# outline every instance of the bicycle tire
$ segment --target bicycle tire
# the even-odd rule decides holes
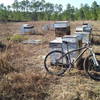
[[[60,66],[59,63],[56,62],[55,64],[52,64],[53,63],[48,61],[50,56],[50,60],[51,60],[51,57],[55,56],[56,53],[60,54],[60,55],[64,55],[66,53],[62,52],[63,51],[55,50],[55,51],[51,51],[50,53],[47,54],[47,56],[45,57],[45,59],[44,59],[44,66],[47,72],[54,75],[58,75],[58,76],[64,74],[64,73],[67,69],[68,66],[67,65],[68,58],[66,56],[63,57],[63,59],[65,59],[66,60],[66,64],[63,64],[63,62],[62,63],[60,63]],[[54,66],[56,66],[56,68],[58,68],[58,71],[57,72],[54,71],[49,69],[49,67],[48,67],[48,62],[50,63],[50,66],[54,68]],[[58,68],[58,66],[60,67]],[[59,57],[57,56],[57,57]],[[61,68],[59,69],[59,68]],[[57,59],[57,58],[56,58]],[[54,70],[55,70],[55,69]]]
[[[100,68],[100,65],[99,66],[97,66],[94,64],[93,60],[91,59],[93,55],[90,55],[84,60],[84,69],[86,73],[92,79],[97,81],[100,81],[100,69],[99,68]],[[98,71],[96,70],[96,67],[99,67],[98,69]],[[98,60],[97,60],[98,61]],[[99,62],[98,63],[99,63]]]

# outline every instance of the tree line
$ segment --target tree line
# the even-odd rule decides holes
[[[81,7],[80,8],[76,8],[70,4],[66,4],[66,9],[63,9],[63,6],[60,4],[55,4],[47,2],[44,0],[23,0],[21,1],[15,0],[13,4],[11,5],[5,6],[4,4],[0,4],[0,21],[28,21],[35,20],[33,21],[46,20],[74,20],[72,21],[77,20],[100,20],[100,6],[96,1],[92,2],[92,5],[90,6],[87,4],[81,4]]]

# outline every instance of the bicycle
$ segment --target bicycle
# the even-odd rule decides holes
[[[87,75],[91,78],[95,80],[96,80],[100,81],[100,68],[99,61],[100,63],[99,59],[98,61],[96,57],[97,56],[93,51],[91,44],[89,42],[87,43],[83,46],[80,48],[73,50],[69,51],[68,49],[67,53],[63,52],[63,50],[59,51],[60,50],[55,50],[48,53],[45,58],[44,61],[44,66],[47,72],[54,75],[59,75],[57,76],[64,74],[66,70],[67,71],[70,71],[73,67],[76,62],[79,61],[80,57],[82,57],[83,54],[87,51],[89,51],[89,56],[86,57],[83,64],[84,69]],[[80,54],[76,57],[74,61],[71,61],[71,56],[70,58],[71,53],[78,51],[79,51],[81,50]],[[53,60],[55,61],[51,61],[51,57],[53,56],[57,57]],[[68,44],[69,43],[65,41],[64,43]],[[56,55],[58,56],[55,56]]]

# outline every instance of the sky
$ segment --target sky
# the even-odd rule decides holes
[[[67,7],[65,6],[69,3],[75,7],[80,8],[80,6],[83,2],[83,4],[88,3],[86,4],[91,5],[93,1],[97,1],[97,2],[100,6],[100,0],[45,0],[46,2],[50,2],[56,4],[62,4],[64,7],[65,8]],[[5,4],[3,5],[9,5],[13,3],[15,1],[13,0],[0,0],[0,4],[3,3]],[[17,0],[20,1],[22,0]]]

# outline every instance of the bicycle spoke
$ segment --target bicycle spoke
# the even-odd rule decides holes
[[[94,63],[92,54],[91,56],[87,57],[87,58],[85,62],[85,69],[87,73],[91,78],[95,80],[99,80],[100,82],[100,65],[98,66]],[[96,56],[98,64],[100,64],[100,61],[99,61],[97,56]],[[87,67],[86,68],[86,66],[87,66]]]
[[[64,73],[66,68],[67,62],[66,56],[63,57],[64,53],[60,51],[54,51],[50,53],[46,56],[46,57],[44,62],[46,70],[50,73],[53,74],[60,75]]]

